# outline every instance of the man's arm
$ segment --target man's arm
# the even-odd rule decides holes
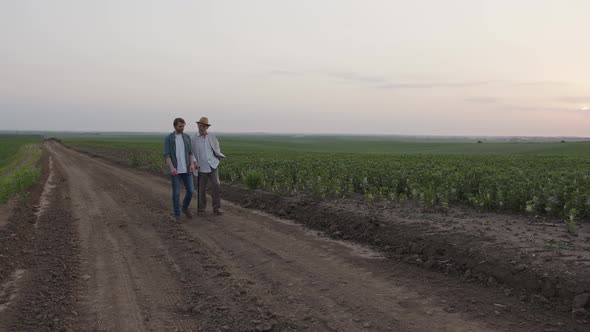
[[[167,157],[166,160],[166,162],[170,169],[171,173],[171,175],[176,175],[178,174],[176,168],[174,166],[170,157]]]
[[[211,135],[210,139],[212,140],[212,146],[214,154],[216,158],[221,160],[221,159],[225,158],[225,156],[221,151],[220,144],[216,136],[217,135]]]
[[[193,158],[194,160],[192,149],[192,138],[188,135],[186,133],[183,137],[184,140],[186,140],[186,148],[187,148],[186,152],[188,155],[189,165],[189,169],[190,173],[193,173],[195,168]]]
[[[173,164],[171,159],[170,156],[170,149],[168,139],[166,136],[164,144],[164,150],[163,155],[165,159],[165,161],[169,168],[171,173],[171,175],[177,175],[177,171]]]
[[[196,158],[197,154],[196,147],[197,143],[196,140],[198,133],[191,138],[191,147],[190,156],[192,171],[197,170],[199,169],[199,165],[197,160]]]

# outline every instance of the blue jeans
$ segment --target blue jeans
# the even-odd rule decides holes
[[[192,173],[184,173],[173,176],[171,174],[172,190],[172,195],[173,207],[175,216],[180,216],[181,212],[179,204],[180,186],[181,179],[186,189],[186,193],[184,198],[183,203],[182,209],[188,209],[191,201],[194,190],[194,186],[193,182]]]

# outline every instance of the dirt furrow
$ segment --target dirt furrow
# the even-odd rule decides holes
[[[51,213],[38,213],[43,190],[50,171],[48,157],[45,153],[42,158],[43,172],[42,180],[28,193],[18,197],[4,228],[0,228],[1,245],[0,250],[0,283],[5,291],[8,301],[4,301],[4,309],[0,314],[0,331],[50,331],[72,329],[77,319],[75,308],[78,280],[78,238],[69,209],[67,193],[62,186],[48,197],[47,204],[51,206]],[[55,174],[55,181],[61,183],[65,181],[63,174]]]

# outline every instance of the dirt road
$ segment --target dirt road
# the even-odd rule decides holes
[[[14,273],[4,273],[0,293],[0,329],[64,329],[88,331],[266,331],[301,330],[324,331],[529,331],[584,330],[565,317],[540,307],[527,306],[495,289],[468,283],[388,259],[377,252],[349,243],[331,240],[292,223],[223,202],[224,216],[215,216],[209,212],[177,225],[170,221],[171,191],[169,181],[146,173],[125,168],[68,149],[56,143],[47,143],[45,147],[52,159],[50,190],[46,204],[38,211],[33,232],[40,232],[30,241],[33,251],[43,250],[46,256],[32,253],[28,264],[14,264]],[[46,303],[61,303],[51,317],[43,314]],[[36,262],[54,262],[44,270]],[[43,280],[61,289],[52,292]],[[47,242],[47,248],[36,247],[39,240]],[[52,245],[52,241],[64,241],[62,246]]]

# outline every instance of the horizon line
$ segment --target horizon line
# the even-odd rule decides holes
[[[342,136],[365,137],[381,137],[385,136],[400,137],[415,137],[438,138],[519,138],[560,138],[583,139],[590,139],[590,137],[580,136],[548,135],[475,135],[471,134],[455,135],[429,134],[390,134],[368,133],[353,134],[353,133],[316,133],[276,132],[234,132],[214,131],[218,134],[243,135],[294,135],[317,136]],[[12,133],[16,134],[23,133],[64,133],[87,134],[93,134],[97,133],[106,134],[110,134],[117,133],[122,134],[126,133],[133,134],[165,134],[169,131],[121,131],[113,130],[109,131],[105,130],[87,130],[83,131],[69,130],[13,130],[0,129],[0,134],[5,133]]]

